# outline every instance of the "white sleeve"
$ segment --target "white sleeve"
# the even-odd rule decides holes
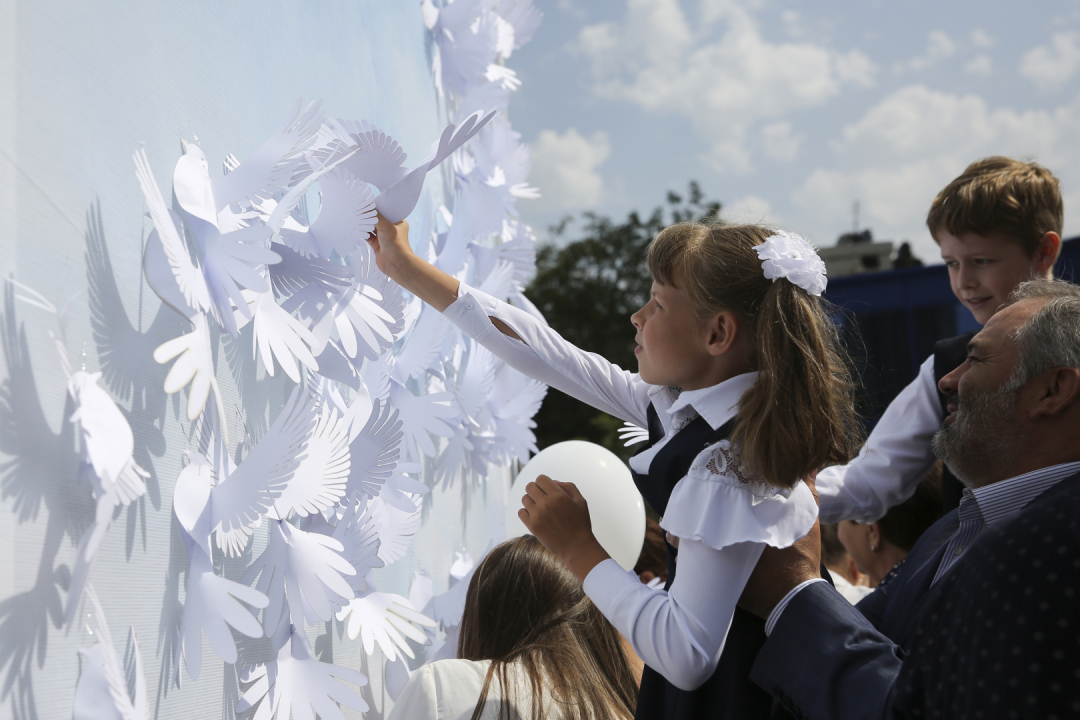
[[[848,519],[864,522],[876,522],[892,507],[908,499],[935,461],[930,445],[932,435],[940,428],[943,418],[934,376],[934,355],[923,362],[918,375],[890,404],[855,459],[846,465],[825,468],[817,475],[816,486],[819,496],[821,523],[833,523]]]
[[[417,670],[402,689],[386,720],[441,720],[438,712],[439,700],[431,665],[426,665]]]
[[[651,386],[643,382],[637,374],[622,369],[596,354],[583,351],[567,341],[549,327],[526,312],[460,283],[457,300],[442,313],[462,331],[519,372],[545,383],[602,411],[647,428],[646,411],[649,403],[648,392]],[[498,318],[512,328],[524,342],[506,336],[491,324],[491,317]]]
[[[584,590],[599,609],[630,642],[643,661],[681,689],[692,690],[702,685],[714,672],[719,660],[738,599],[765,546],[761,543],[744,542],[716,550],[698,541],[681,538],[678,559],[678,571],[670,591],[649,588],[632,572],[625,571],[613,560],[609,559],[597,565],[585,579]]]

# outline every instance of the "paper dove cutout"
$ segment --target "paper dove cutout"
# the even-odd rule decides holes
[[[268,543],[264,551],[246,571],[241,581],[247,584],[258,578],[257,589],[268,597],[269,601],[263,613],[263,627],[271,634],[285,616],[283,612],[287,602],[288,616],[294,624],[300,624],[302,617],[310,624],[327,621],[353,598],[354,591],[347,579],[357,572],[341,555],[344,549],[342,543],[332,537],[318,533],[305,532],[283,521],[270,520]]]
[[[389,565],[405,556],[413,537],[420,528],[422,521],[422,517],[419,507],[421,499],[418,495],[414,500],[414,511],[405,512],[387,503],[380,498],[374,498],[368,502],[368,509],[378,526],[380,544],[378,550],[378,557]]]
[[[425,633],[416,626],[435,627],[435,621],[415,610],[407,598],[391,593],[373,592],[363,597],[353,599],[347,607],[337,614],[337,619],[344,623],[348,618],[347,633],[350,639],[361,636],[365,652],[371,655],[377,642],[387,660],[394,661],[399,652],[410,658],[416,657],[405,638],[425,645],[430,643]]]
[[[88,468],[96,505],[95,518],[80,540],[68,595],[65,624],[69,632],[95,556],[111,522],[114,510],[119,506],[126,506],[147,492],[144,480],[149,474],[136,464],[132,456],[134,449],[134,435],[125,417],[105,389],[98,384],[101,373],[89,373],[80,370],[70,374],[68,391],[77,408],[69,420],[79,425],[83,449],[84,467]]]
[[[343,545],[342,555],[357,572],[347,578],[357,595],[368,592],[370,588],[366,580],[371,569],[385,567],[386,563],[378,555],[381,542],[380,535],[380,526],[376,518],[367,511],[365,503],[350,503],[338,518],[336,527],[332,528],[332,536]]]
[[[86,585],[86,596],[93,605],[98,642],[89,648],[80,648],[79,653],[87,660],[76,686],[73,713],[74,720],[147,720],[148,708],[145,677],[141,649],[133,627],[130,629],[132,640],[134,663],[134,698],[129,693],[124,665],[113,644],[106,619],[92,585]]]
[[[525,462],[530,454],[538,451],[532,430],[536,425],[532,419],[538,411],[547,392],[547,386],[522,374],[502,362],[498,368],[494,385],[488,400],[488,407],[495,421],[493,457],[508,464],[516,459]]]
[[[449,438],[454,435],[454,429],[448,422],[458,417],[460,411],[453,402],[455,397],[450,393],[434,393],[415,396],[400,383],[391,380],[389,396],[392,406],[397,409],[408,457],[414,460],[420,460],[423,456],[434,457],[436,453],[436,448],[431,436]]]
[[[496,114],[492,111],[485,115],[480,112],[474,113],[457,125],[451,124],[445,128],[433,153],[411,169],[400,167],[406,157],[393,139],[366,123],[359,127],[340,126],[347,134],[351,130],[360,130],[349,134],[352,139],[362,150],[345,163],[345,167],[356,177],[379,188],[382,193],[375,199],[375,206],[382,215],[392,222],[399,222],[411,213],[419,198],[427,172],[437,166],[484,127]]]
[[[374,229],[376,218],[376,206],[369,187],[346,168],[335,168],[318,180],[322,196],[318,217],[307,227],[290,218],[286,218],[278,231],[283,241],[288,247],[304,256],[328,258],[335,252],[342,257],[349,255]]]
[[[382,486],[393,471],[400,454],[399,446],[403,435],[397,411],[392,409],[387,403],[377,403],[362,427],[354,419],[349,448],[351,463],[348,482],[348,497],[351,503],[380,496]]]
[[[314,713],[324,720],[346,720],[339,704],[361,713],[368,711],[368,706],[361,696],[344,683],[362,687],[369,682],[364,675],[352,669],[321,662],[313,658],[305,634],[286,623],[282,626],[287,639],[278,647],[276,661],[251,667],[241,674],[241,683],[252,683],[234,708],[236,713],[244,713],[258,705],[251,720],[270,720],[274,717],[298,720],[314,718]]]

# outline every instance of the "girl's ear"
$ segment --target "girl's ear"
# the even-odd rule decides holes
[[[715,356],[722,355],[730,351],[740,336],[741,328],[738,320],[731,311],[720,311],[706,322],[706,349],[709,354]]]

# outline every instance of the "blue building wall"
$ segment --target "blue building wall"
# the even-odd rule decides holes
[[[868,425],[872,426],[899,391],[914,379],[922,362],[932,353],[935,341],[980,328],[969,311],[957,301],[950,288],[947,270],[943,264],[851,276],[830,280],[825,297],[841,310],[836,320],[844,324],[846,340],[861,378],[860,409]],[[1080,268],[1080,237],[1065,241],[1055,272],[1057,277],[1074,281]]]

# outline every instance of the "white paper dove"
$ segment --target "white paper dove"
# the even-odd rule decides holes
[[[133,627],[130,629],[133,651],[134,696],[129,694],[125,667],[113,644],[105,616],[92,585],[86,585],[86,596],[92,603],[98,640],[92,647],[78,649],[85,660],[85,664],[76,686],[73,720],[146,720],[148,716],[148,707],[144,669],[140,646]]]
[[[309,226],[302,225],[292,218],[286,218],[278,231],[284,243],[293,250],[307,257],[330,258],[333,253],[345,258],[373,231],[376,220],[376,210],[374,198],[367,183],[362,181],[346,168],[336,168],[319,178],[321,200],[318,216]]]
[[[337,525],[332,530],[332,537],[342,544],[342,556],[356,570],[355,574],[347,578],[357,595],[369,592],[367,578],[370,571],[377,568],[385,567],[386,563],[378,555],[380,544],[380,526],[376,518],[368,512],[366,502],[348,503],[346,508],[337,519]]]
[[[649,431],[632,423],[624,422],[622,427],[618,431],[620,439],[624,442],[624,446],[628,447],[635,444],[648,441],[649,437]]]
[[[503,363],[498,366],[495,382],[488,400],[488,407],[495,421],[493,458],[508,464],[516,460],[526,462],[530,454],[538,451],[532,430],[536,425],[532,419],[538,411],[547,392],[547,385],[530,378]]]
[[[351,640],[360,635],[366,654],[372,654],[376,643],[389,661],[395,660],[399,652],[410,658],[416,657],[405,638],[425,645],[430,643],[424,632],[416,626],[435,627],[435,621],[415,610],[407,598],[391,593],[373,592],[363,597],[353,599],[347,607],[337,614],[337,619],[342,622],[348,620],[347,633]]]
[[[96,504],[95,518],[80,540],[68,595],[65,624],[70,629],[95,557],[117,507],[128,505],[146,492],[145,478],[150,475],[133,460],[134,436],[126,418],[104,388],[97,383],[102,373],[89,373],[81,370],[70,374],[68,391],[77,408],[69,420],[78,424],[83,448],[83,461],[92,485],[92,491]]]
[[[391,564],[404,557],[416,532],[420,529],[422,522],[422,515],[420,511],[421,496],[413,497],[414,507],[412,512],[402,511],[379,498],[374,498],[368,502],[368,509],[378,526],[379,540],[378,556],[387,564]]]
[[[360,147],[360,151],[344,164],[354,176],[379,188],[381,193],[374,202],[378,211],[391,222],[399,222],[411,213],[419,198],[427,172],[436,167],[483,128],[495,115],[494,110],[485,115],[478,111],[457,125],[448,125],[443,132],[433,153],[413,168],[402,168],[406,155],[391,138],[367,123],[357,126],[339,125]]]
[[[252,683],[234,708],[236,713],[244,713],[257,706],[251,720],[270,720],[274,717],[297,720],[313,720],[316,714],[324,720],[346,720],[340,705],[361,713],[368,711],[368,704],[347,683],[360,687],[367,685],[368,680],[363,674],[348,668],[318,661],[312,655],[306,636],[285,622],[283,629],[286,639],[278,647],[275,662],[253,666],[240,675],[241,683]]]
[[[389,395],[391,403],[397,410],[407,454],[410,459],[419,460],[424,456],[431,457],[436,456],[436,447],[431,436],[446,438],[454,437],[454,428],[450,423],[459,416],[460,411],[454,403],[454,396],[448,392],[414,395],[400,383],[391,380]]]
[[[352,503],[380,495],[383,485],[394,470],[400,455],[400,445],[403,434],[397,412],[386,403],[381,403],[374,406],[369,416],[361,427],[355,419],[353,423],[352,438],[349,444],[351,463],[348,482],[348,498]]]

